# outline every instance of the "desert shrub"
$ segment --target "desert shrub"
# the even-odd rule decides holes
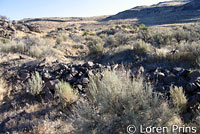
[[[71,87],[69,83],[62,81],[60,82],[56,85],[56,87],[57,93],[60,98],[61,102],[65,105],[75,103],[73,102],[77,101],[78,97],[77,92],[74,91]]]
[[[43,82],[41,77],[39,73],[38,72],[34,72],[36,73],[32,74],[31,78],[28,80],[27,84],[27,88],[28,92],[29,92],[34,95],[39,95],[40,93],[43,89]]]
[[[83,38],[81,35],[75,34],[69,34],[69,37],[75,42],[80,42],[84,39]]]
[[[117,43],[116,45],[118,46],[121,45],[125,45],[131,40],[131,36],[128,34],[124,32],[119,32],[115,34],[114,37],[116,39]]]
[[[181,87],[176,87],[178,86],[172,87],[171,85],[170,90],[170,95],[171,95],[174,107],[179,111],[177,112],[184,112],[186,109],[187,104],[187,100],[185,95],[183,91],[183,88]]]
[[[9,95],[9,88],[6,82],[2,79],[0,79],[0,103],[6,95]]]
[[[21,53],[22,54],[27,53],[28,49],[28,47],[26,46],[27,45],[22,42],[16,43],[18,42],[13,41],[7,44],[1,45],[0,49],[2,52],[11,53]]]
[[[29,55],[32,57],[37,57],[38,58],[42,57],[42,52],[41,48],[40,48],[37,46],[31,46],[29,51]]]
[[[33,57],[40,58],[50,56],[54,56],[58,57],[59,55],[63,55],[61,51],[57,50],[54,48],[55,44],[50,43],[49,44],[47,40],[38,38],[36,37],[32,37],[32,36],[30,37],[20,38],[20,39],[12,41],[6,44],[4,44],[0,46],[0,50],[1,52],[12,53],[18,53],[26,55]]]
[[[159,32],[155,32],[157,33],[154,33],[152,39],[151,38],[151,43],[155,45],[156,46],[162,47],[163,46],[169,45],[172,41],[172,37],[170,33]]]
[[[157,93],[152,92],[152,88],[150,84],[144,82],[142,78],[135,79],[131,80],[128,72],[122,71],[117,72],[113,71],[106,71],[103,73],[103,77],[99,74],[90,78],[90,82],[88,87],[89,93],[89,100],[93,102],[92,104],[86,103],[80,103],[80,104],[77,110],[80,117],[74,124],[80,126],[77,131],[81,131],[81,133],[94,133],[99,134],[103,133],[105,134],[126,133],[126,127],[132,124],[138,128],[140,124],[141,125],[146,126],[150,126],[153,124],[156,126],[165,126],[172,122],[175,117],[180,120],[181,120],[168,106],[168,105],[162,96]]]
[[[173,36],[176,40],[179,45],[181,41],[186,41],[187,42],[190,38],[191,34],[190,36],[190,32],[182,30],[177,30],[173,33],[172,37]]]
[[[94,36],[96,35],[96,33],[85,32],[84,31],[83,36],[89,36],[87,35]]]
[[[89,50],[89,54],[94,55],[104,54],[103,53],[104,47],[103,46],[103,42],[101,38],[97,37],[91,37],[87,39],[88,41],[87,45],[88,45]]]
[[[143,40],[145,42],[151,42],[149,41],[153,38],[153,34],[151,30],[140,30],[138,33],[137,38]]]
[[[108,47],[116,47],[118,43],[117,42],[117,41],[113,35],[109,35],[106,39],[105,42],[105,46]]]
[[[28,46],[48,46],[50,43],[46,40],[45,39],[34,36],[27,36],[23,38],[22,37],[22,41]]]
[[[57,44],[61,44],[63,41],[62,37],[56,37],[56,42]]]
[[[141,40],[138,40],[137,42],[133,44],[133,51],[134,49],[136,53],[139,54],[145,54],[152,51],[152,47],[151,44],[149,44]]]
[[[142,30],[148,30],[148,28],[145,24],[141,24],[140,26],[139,24],[139,29]]]
[[[9,43],[9,40],[7,39],[3,39],[1,40],[3,44],[5,44]]]
[[[67,41],[68,37],[68,34],[61,33],[57,35],[56,39],[56,43],[59,44],[61,44],[64,40],[64,42]]]
[[[184,62],[185,60],[188,64],[189,63],[195,66],[199,66],[200,58],[200,47],[199,42],[194,42],[192,43],[184,43],[178,46],[178,49],[179,51],[173,55],[172,55],[174,59],[175,60],[179,60]]]

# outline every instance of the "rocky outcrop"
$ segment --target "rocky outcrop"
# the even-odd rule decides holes
[[[11,22],[6,19],[1,19],[0,22],[0,37],[11,39],[15,37],[16,35],[16,29]]]
[[[19,22],[15,21],[9,21],[8,19],[4,18],[2,19],[0,19],[0,37],[10,39],[12,39],[16,37],[16,31],[18,30],[26,33],[31,32],[35,32],[39,33],[41,32],[40,27],[39,25],[35,24],[26,24],[20,21]]]
[[[83,94],[87,92],[87,86],[89,82],[89,77],[98,73],[102,74],[103,77],[102,72],[107,69],[110,70],[114,70],[118,69],[123,66],[119,64],[109,65],[106,66],[101,64],[91,62],[87,62],[84,64],[72,64],[68,63],[54,62],[50,64],[46,64],[45,61],[30,61],[30,62],[23,64],[18,70],[15,75],[11,75],[13,80],[21,82],[26,83],[26,82],[36,70],[41,75],[45,85],[43,93],[45,93],[47,99],[51,99],[55,91],[56,85],[58,83],[61,81],[65,81],[71,84],[74,89],[78,89],[79,92]],[[185,93],[188,99],[188,106],[194,106],[199,104],[200,98],[200,71],[192,71],[179,67],[177,67],[170,69],[159,67],[148,69],[141,66],[139,67],[134,67],[131,71],[130,76],[137,78],[143,75],[147,81],[153,83],[154,87],[154,91],[160,92],[165,94],[169,94],[170,88],[172,86],[183,87]]]

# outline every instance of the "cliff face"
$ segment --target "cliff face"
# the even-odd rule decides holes
[[[162,2],[156,5],[149,6],[145,6],[137,7],[121,12],[113,16],[108,17],[102,21],[116,20],[121,19],[138,19],[138,23],[142,23],[147,25],[164,24],[177,23],[194,22],[199,20],[200,14],[200,1],[196,0],[192,1],[176,1],[166,2]]]

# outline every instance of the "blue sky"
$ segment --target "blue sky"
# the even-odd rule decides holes
[[[0,0],[0,15],[4,15],[13,20],[15,19],[17,20],[25,18],[29,18],[50,17],[86,17],[93,16],[106,15],[110,15],[118,13],[118,12],[132,8],[136,6],[145,5],[149,5],[164,1],[170,1],[168,0]]]

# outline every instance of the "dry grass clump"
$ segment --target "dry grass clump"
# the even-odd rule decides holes
[[[106,37],[105,44],[106,47],[117,47],[118,45],[116,44],[118,44],[116,39],[115,39],[114,35],[110,35]]]
[[[89,54],[92,55],[99,55],[103,54],[104,47],[102,46],[104,45],[102,39],[98,37],[94,36],[95,37],[90,37],[86,40],[88,40],[87,46],[88,45],[89,50]]]
[[[176,87],[175,85],[174,89],[171,85],[170,90],[170,94],[172,98],[173,104],[176,110],[177,108],[178,112],[184,112],[186,110],[187,104],[187,100],[185,95],[183,91],[183,88],[181,87]]]
[[[32,36],[27,36],[27,37],[15,40],[12,41],[6,44],[4,44],[0,46],[0,50],[1,52],[12,53],[18,53],[27,55],[33,57],[39,58],[51,56],[58,56],[61,52],[62,54],[60,55],[64,55],[60,50],[60,53],[56,53],[56,51],[54,51],[55,47],[54,49],[55,44],[49,42],[45,39],[39,38]]]
[[[77,111],[80,117],[81,118],[74,123],[80,127],[76,128],[82,133],[94,133],[98,134],[103,133],[107,134],[110,133],[126,133],[126,129],[128,125],[134,124],[137,128],[141,125],[146,126],[150,126],[153,124],[156,126],[165,126],[175,117],[180,120],[182,119],[178,116],[171,110],[166,102],[160,94],[152,92],[152,88],[149,84],[144,82],[142,78],[136,79],[131,80],[128,72],[122,71],[117,72],[113,71],[105,71],[102,78],[101,75],[97,75],[90,78],[89,91],[89,100],[93,102],[92,105],[88,104],[81,103]]]
[[[3,100],[6,95],[9,95],[9,88],[6,82],[2,79],[0,79],[0,102]]]
[[[21,54],[27,53],[28,49],[28,46],[21,41],[17,43],[16,41],[11,41],[10,43],[1,45],[0,50],[2,51],[0,52],[13,53],[23,53]]]
[[[141,40],[138,40],[137,42],[133,44],[133,51],[134,49],[136,53],[139,54],[145,54],[153,51],[153,47],[151,46],[152,45]]]
[[[133,39],[133,36],[128,33],[122,32],[117,32],[116,34],[107,36],[105,39],[105,46],[108,47],[118,47],[122,45],[128,45],[130,41],[134,40]]]
[[[67,41],[69,39],[69,35],[65,33],[66,34],[62,33],[60,34],[56,37],[56,42],[57,44],[61,44],[63,42]]]
[[[31,94],[36,95],[40,94],[40,93],[43,89],[43,81],[39,73],[38,72],[34,72],[36,73],[32,75],[32,77],[28,80],[27,85],[27,89]]]
[[[172,44],[172,36],[170,32],[155,32],[153,35],[152,40],[152,44],[154,44],[156,46],[163,47],[161,46],[166,46]]]
[[[199,66],[200,56],[200,47],[199,42],[194,42],[192,43],[184,43],[180,44],[177,48],[178,51],[175,53],[169,56],[169,58],[173,61],[180,61],[190,63],[190,64],[195,66]]]
[[[130,40],[132,40],[131,34],[130,36],[128,33],[122,32],[117,32],[114,36],[117,42],[117,46],[122,45],[127,45]]]
[[[57,93],[60,98],[61,101],[64,105],[71,104],[77,101],[78,100],[78,96],[77,92],[74,91],[71,87],[69,83],[62,81],[60,82],[56,85]]]

